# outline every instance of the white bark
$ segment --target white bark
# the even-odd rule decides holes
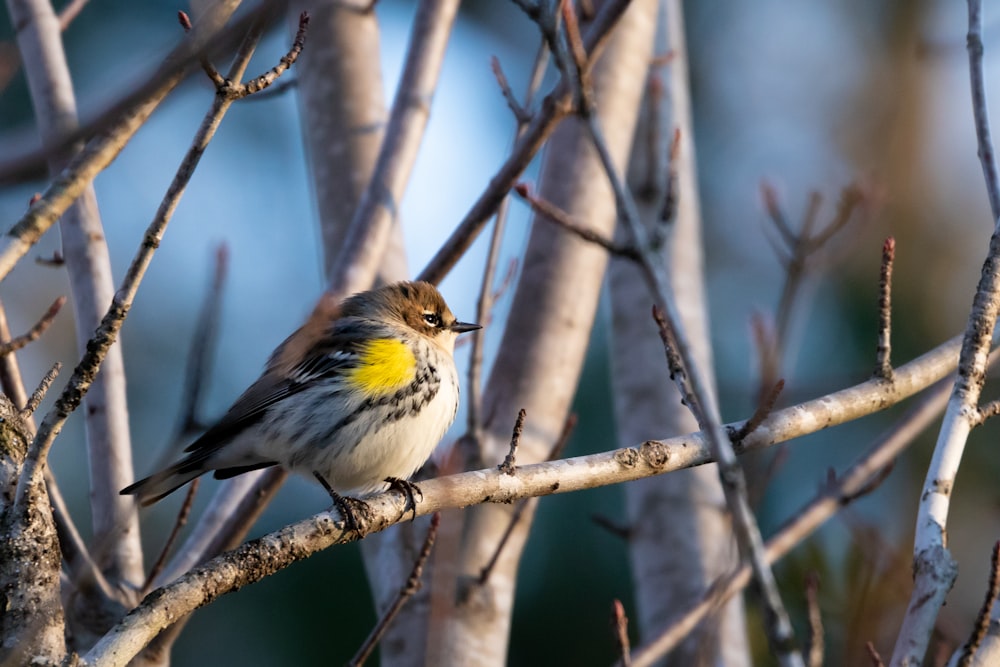
[[[502,345],[485,390],[483,405],[486,463],[500,463],[507,451],[511,430],[520,407],[528,411],[518,454],[518,464],[544,460],[561,433],[577,383],[591,329],[607,258],[605,251],[547,223],[537,222],[533,227]],[[511,519],[511,506],[489,505],[470,509],[465,516],[464,544],[457,569],[459,597],[466,601],[451,609],[440,635],[429,640],[427,664],[498,665],[505,664],[518,563],[531,523],[530,510],[519,522],[485,585],[466,584],[461,575],[474,579],[492,556]],[[608,142],[620,167],[626,162],[651,52],[656,5],[653,0],[638,0],[624,13],[592,75],[601,119],[608,131]],[[615,205],[604,171],[582,125],[570,118],[557,129],[546,151],[540,188],[541,196],[559,206],[591,229],[610,237],[615,219]]]
[[[631,483],[625,489],[629,530],[629,549],[641,638],[653,638],[679,610],[695,605],[711,582],[736,566],[738,556],[716,466],[703,466],[669,475],[659,476]],[[658,225],[665,195],[664,170],[651,163],[650,137],[655,137],[654,158],[664,165],[669,160],[674,130],[679,130],[680,142],[676,158],[678,207],[665,251],[671,279],[698,366],[712,377],[711,339],[706,312],[700,211],[683,17],[679,1],[668,0],[662,5],[655,54],[672,53],[669,65],[652,73],[663,77],[662,97],[647,105],[634,142],[630,178],[633,192],[646,193],[637,199],[642,218],[651,226]],[[612,312],[612,381],[619,444],[641,442],[659,433],[680,433],[697,429],[696,420],[678,399],[677,391],[669,381],[663,346],[648,310],[652,301],[637,265],[619,258],[610,264],[610,281]],[[749,665],[741,598],[731,600],[710,622],[703,623],[668,659],[667,665]],[[647,95],[660,94],[660,87],[649,87]]]
[[[110,580],[138,584],[144,576],[136,504],[117,493],[133,479],[124,370],[121,347],[116,345],[110,349],[84,403],[90,477],[95,556]],[[19,27],[18,38],[35,112],[37,126],[44,145],[54,145],[77,127],[76,102],[61,37],[59,21],[50,3],[45,0],[8,0],[9,11]],[[63,248],[73,299],[78,347],[82,351],[110,305],[114,292],[109,255],[92,185],[87,185],[75,203],[61,217]],[[68,154],[50,158],[50,170],[55,174],[63,167]]]
[[[296,2],[289,19],[297,26],[299,11],[307,10],[311,13],[309,45],[297,63],[298,92],[302,113],[302,124],[323,240],[324,275],[332,275],[335,261],[361,197],[371,180],[385,133],[387,118],[382,79],[379,26],[375,11],[360,11],[337,0],[328,0],[322,3]],[[407,577],[421,545],[427,522],[402,524],[360,543],[378,614],[388,606]],[[379,647],[382,665],[421,665],[426,635],[426,616],[423,612],[429,588],[425,587],[411,599],[389,627]],[[379,282],[390,282],[407,278],[407,263],[399,220],[394,218],[378,275]]]
[[[947,524],[953,490],[969,433],[980,421],[979,404],[992,337],[1000,307],[1000,179],[990,132],[982,59],[982,3],[978,0],[968,0],[969,29],[967,43],[969,53],[973,111],[979,151],[993,218],[993,232],[969,316],[961,352],[958,373],[920,495],[913,550],[914,588],[891,659],[892,667],[914,667],[922,663],[940,609],[957,576],[957,564],[947,546]]]

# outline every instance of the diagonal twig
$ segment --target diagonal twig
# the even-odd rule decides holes
[[[745,556],[749,559],[765,605],[769,642],[782,665],[797,667],[803,664],[801,656],[793,647],[793,631],[779,594],[774,576],[764,555],[763,539],[748,503],[745,477],[722,425],[716,400],[701,376],[701,371],[693,362],[692,354],[662,261],[651,252],[646,232],[641,223],[635,204],[613,162],[584,80],[579,76],[574,82],[579,90],[578,97],[583,103],[578,111],[585,122],[615,195],[620,218],[624,219],[634,244],[640,249],[643,273],[663,312],[683,367],[683,377],[678,375],[678,384],[682,386],[682,394],[689,394],[692,400],[689,405],[699,425],[707,434],[713,454],[719,465],[719,473],[727,503],[732,513],[738,541]],[[578,36],[569,31],[566,38],[578,42]]]
[[[403,606],[420,588],[422,572],[435,541],[440,523],[440,512],[434,512],[427,533],[420,551],[409,576],[406,582],[391,605],[385,612],[357,652],[347,664],[352,667],[362,665],[367,659]]]
[[[6,341],[0,343],[0,357],[5,356],[14,352],[39,339],[43,333],[47,330],[54,320],[59,311],[66,302],[66,297],[62,296],[54,301],[45,314],[26,333]]]

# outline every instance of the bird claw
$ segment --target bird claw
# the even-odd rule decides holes
[[[366,513],[370,512],[368,504],[364,501],[360,499],[347,496],[343,496],[335,491],[320,473],[314,472],[315,477],[331,497],[334,506],[340,513],[344,519],[346,529],[356,532],[359,537],[364,536],[361,526],[361,522],[358,517],[358,513]]]
[[[423,494],[418,485],[405,479],[394,477],[387,477],[384,481],[388,483],[391,489],[398,490],[406,496],[409,508],[414,513],[411,521],[416,519],[417,515],[416,508],[416,497],[418,494],[422,500]]]

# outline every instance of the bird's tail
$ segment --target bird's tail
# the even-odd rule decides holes
[[[147,506],[156,502],[197,477],[213,469],[208,463],[212,451],[199,450],[191,453],[177,463],[136,482],[119,491],[121,495],[135,495],[142,506]]]

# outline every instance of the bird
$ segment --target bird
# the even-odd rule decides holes
[[[454,420],[459,402],[459,384],[453,355],[457,335],[482,328],[477,324],[458,321],[435,286],[427,282],[401,281],[358,293],[331,307],[323,299],[305,323],[274,350],[262,374],[207,431],[185,449],[186,455],[175,463],[120,490],[122,495],[133,495],[142,506],[150,505],[210,470],[218,480],[277,465],[295,473],[315,477],[344,510],[342,493],[369,494],[386,488],[386,484],[403,485],[412,504],[414,486],[406,480],[426,462]]]

